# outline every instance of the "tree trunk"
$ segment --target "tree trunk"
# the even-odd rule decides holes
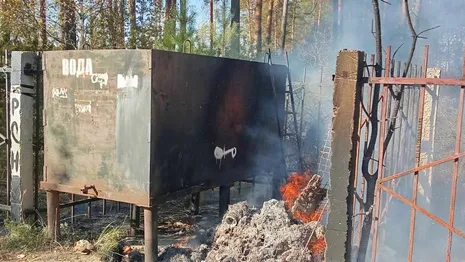
[[[231,0],[231,28],[233,32],[231,42],[231,53],[233,57],[236,57],[240,55],[240,4],[240,0]]]
[[[247,6],[248,24],[248,30],[249,42],[252,43],[253,39],[253,24],[252,13],[250,5],[251,0],[247,0]]]
[[[222,44],[222,55],[225,56],[226,54],[226,31],[227,27],[226,16],[226,0],[223,0],[222,11],[222,21],[223,27]]]
[[[267,28],[266,39],[266,43],[267,45],[271,45],[272,24],[273,18],[274,0],[269,0],[268,12],[267,17]]]
[[[171,13],[172,4],[172,0],[166,0],[165,3],[165,19],[169,18]]]
[[[63,49],[68,50],[75,49],[77,44],[76,23],[75,8],[75,4],[74,0],[60,0],[60,13],[62,32],[62,45]]]
[[[165,14],[164,25],[164,38],[165,46],[169,48],[171,50],[175,49],[175,43],[173,43],[170,39],[170,37],[176,34],[176,1],[174,0],[166,0]]]
[[[317,22],[318,30],[321,22],[322,4],[322,0],[318,0],[318,11]]]
[[[374,151],[378,134],[378,109],[380,88],[379,85],[375,85],[373,92],[372,103],[372,110],[370,120],[372,128],[368,147],[364,153],[364,156],[362,164],[362,174],[367,183],[366,194],[366,201],[364,205],[364,209],[367,214],[364,219],[362,229],[359,250],[358,248],[357,262],[365,262],[370,238],[370,234],[372,226],[373,212],[367,212],[372,210],[372,206],[374,202],[374,198],[377,178],[378,178],[378,171],[371,175],[368,167]],[[379,4],[378,0],[372,0],[374,15],[374,21],[376,45],[376,55],[375,76],[380,77],[382,73],[382,50],[381,27]]]
[[[117,34],[115,24],[115,14],[116,14],[113,9],[113,0],[107,0],[107,8],[106,13],[108,25],[108,29],[109,35],[108,33],[110,45],[112,48],[116,48],[117,46],[116,36]]]
[[[337,43],[340,37],[341,32],[341,28],[342,24],[341,25],[342,19],[342,0],[333,0],[332,2],[333,16],[333,42],[336,43]]]
[[[274,48],[277,49],[278,49],[278,45],[279,27],[279,20],[278,15],[274,15],[273,24],[274,22]],[[273,13],[277,14],[281,11],[280,8],[281,7],[282,9],[282,0],[278,0],[276,8],[276,12]]]
[[[154,15],[153,13],[154,18],[155,22],[154,20],[155,34],[156,34],[155,37],[156,40],[160,40],[161,38],[161,33],[162,29],[161,25],[163,8],[162,4],[162,0],[155,0],[153,1],[154,7]]]
[[[79,47],[83,49],[86,43],[86,34],[85,15],[84,17],[85,9],[84,0],[80,0],[79,3],[79,24],[80,22],[79,28],[80,32],[79,43]]]
[[[214,7],[213,0],[210,0],[210,52],[213,52],[214,38]]]
[[[294,44],[295,34],[295,30],[296,14],[297,2],[293,1],[295,2],[291,2],[292,10],[292,18],[291,31],[290,40],[292,44]]]
[[[184,43],[184,42],[187,38],[187,14],[187,0],[180,0],[180,27],[181,45],[181,50],[179,51],[182,51]]]
[[[136,47],[137,35],[136,12],[136,1],[134,0],[129,0],[129,12],[130,28],[130,32],[129,47],[135,49]]]
[[[43,50],[46,50],[47,48],[47,41],[46,22],[46,0],[40,0],[40,11],[39,9],[40,17],[40,31],[41,45]]]
[[[115,0],[115,14],[117,14],[118,20],[118,48],[124,48],[125,46],[125,10],[126,4],[125,0]]]
[[[176,0],[166,0],[165,13],[165,18],[175,18],[176,2]]]
[[[283,12],[281,28],[282,39],[281,44],[281,50],[284,55],[284,53],[286,40],[287,28],[288,9],[288,0],[284,0],[283,3]]]
[[[262,6],[263,0],[256,0],[255,13],[256,28],[255,35],[256,45],[256,49],[257,55],[260,55],[262,52]]]

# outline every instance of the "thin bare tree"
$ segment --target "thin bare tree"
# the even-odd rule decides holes
[[[369,165],[372,160],[378,138],[378,112],[380,89],[380,85],[375,85],[373,90],[371,111],[369,115],[371,133],[367,147],[363,155],[362,166],[362,174],[366,182],[366,193],[364,202],[358,199],[363,207],[365,212],[361,214],[365,216],[363,222],[360,243],[357,258],[357,262],[365,262],[373,219],[373,213],[372,213],[375,195],[376,183],[378,178],[379,170],[375,170],[372,174],[369,170]],[[382,74],[382,63],[383,55],[380,13],[379,4],[379,0],[372,0],[374,15],[374,32],[376,43],[375,63],[374,68],[375,72],[375,76],[380,77]],[[389,118],[390,120],[383,146],[387,148],[394,132],[400,107],[400,103],[404,89],[404,85],[394,91],[393,86],[389,86],[390,95],[393,97],[393,109]],[[402,75],[403,77],[407,76],[415,52],[417,41],[420,35],[437,27],[430,28],[417,33],[414,27],[410,13],[408,0],[403,0],[406,17],[412,37],[412,42],[407,62]],[[385,150],[381,157],[385,157]]]

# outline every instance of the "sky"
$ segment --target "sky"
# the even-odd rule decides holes
[[[209,18],[209,7],[205,5],[204,0],[189,0],[188,3],[188,5],[192,7],[194,12],[196,13],[196,17],[195,26],[197,28],[203,23],[207,22]]]

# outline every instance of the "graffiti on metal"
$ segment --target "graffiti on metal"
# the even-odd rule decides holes
[[[215,185],[232,182],[251,177],[257,168],[273,168],[268,164],[279,152],[276,106],[283,110],[278,110],[280,119],[284,117],[284,92],[287,69],[282,66],[272,66],[273,78],[267,64],[154,50],[93,50],[45,52],[44,90],[45,110],[45,161],[47,181],[42,185],[78,193],[84,184],[94,184],[98,193],[120,201],[149,206],[149,199],[206,184]],[[271,79],[276,79],[277,97],[272,96]],[[129,194],[131,198],[124,197],[118,198]]]

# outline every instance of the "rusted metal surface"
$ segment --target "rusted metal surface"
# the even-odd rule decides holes
[[[425,87],[423,84],[420,88],[420,94],[418,110],[418,123],[416,148],[415,159],[415,165],[418,167],[421,163],[421,146],[423,127],[424,106],[425,98]],[[413,259],[414,238],[415,234],[416,213],[416,209],[412,207],[410,218],[409,244],[408,257],[408,261],[412,261]],[[414,172],[413,193],[413,202],[415,206],[417,203],[418,189],[419,179],[419,171]],[[424,60],[423,67],[424,71],[421,76],[426,79],[426,73],[428,62],[428,58],[429,46],[425,46],[424,55]]]
[[[371,160],[370,166],[378,165],[378,175],[373,208],[373,224],[370,244],[371,256],[371,261],[378,261],[384,259],[394,259],[379,250],[385,245],[384,239],[394,236],[393,242],[401,242],[393,231],[386,234],[386,222],[388,210],[387,206],[392,199],[396,199],[410,210],[410,217],[403,233],[407,241],[404,245],[406,254],[401,254],[398,259],[410,261],[415,261],[425,255],[419,242],[426,240],[417,234],[427,229],[420,227],[426,225],[425,222],[418,222],[419,213],[444,228],[448,237],[439,240],[444,246],[445,261],[454,261],[458,258],[456,253],[453,257],[454,250],[460,249],[455,237],[465,238],[465,232],[456,225],[459,212],[456,206],[463,197],[458,191],[461,186],[458,180],[462,171],[459,166],[459,161],[463,161],[465,153],[461,147],[464,104],[465,100],[465,62],[463,66],[463,75],[461,79],[443,78],[428,78],[427,74],[428,66],[429,47],[425,46],[423,54],[423,63],[421,67],[412,66],[405,79],[400,76],[400,61],[390,61],[390,47],[386,48],[387,53],[385,67],[391,69],[385,71],[385,77],[364,76],[361,80],[369,91],[364,94],[370,97],[362,110],[355,106],[354,111],[362,112],[361,121],[352,125],[359,126],[359,140],[356,144],[358,149],[353,152],[353,157],[360,159],[365,156],[358,156],[366,150],[369,135],[369,119],[372,108],[370,101],[372,88],[377,84],[381,88],[382,95],[379,101],[380,117],[376,153],[377,157]],[[460,87],[460,94],[458,98],[458,112],[451,118],[456,118],[455,135],[451,140],[453,146],[450,154],[442,154],[437,159],[426,155],[424,147],[430,140],[424,141],[425,137],[431,136],[430,124],[431,108],[425,108],[426,96],[439,96],[426,85],[445,86],[450,86],[447,90]],[[453,164],[449,174],[451,188],[444,189],[450,197],[450,202],[445,204],[447,211],[443,214],[444,218],[423,206],[429,201],[425,195],[425,178],[419,179],[423,174],[434,177],[440,174],[433,174],[432,168],[445,163]],[[388,125],[392,120],[392,112],[394,104],[393,93],[389,93],[388,87],[396,88],[405,87],[401,104],[405,109],[400,110],[397,117],[398,121],[390,143],[385,147],[384,143],[388,129]],[[365,214],[361,204],[355,204],[350,206],[353,210],[348,213],[356,211],[361,217],[353,221],[354,238],[353,247],[357,248],[360,242],[361,228]],[[353,177],[355,184],[354,201],[363,202],[366,195],[360,165],[356,163],[356,169]],[[401,227],[397,217],[390,218],[395,222],[394,227]],[[401,151],[413,152],[411,156],[407,153],[403,154]],[[437,197],[431,192],[429,197]],[[362,97],[362,103],[367,100]],[[396,77],[392,77],[397,70]],[[395,250],[399,253],[405,251]]]
[[[383,183],[400,178],[407,175],[420,171],[430,168],[434,166],[437,166],[444,163],[465,157],[465,152],[460,152],[462,153],[452,155],[432,162],[427,163],[427,164],[404,171],[389,176],[381,179],[377,182],[379,183]]]
[[[60,236],[60,218],[59,197],[59,192],[55,191],[48,191],[46,195],[47,201],[47,223],[49,234],[50,237],[56,241]]]
[[[228,59],[170,52],[154,51],[152,58],[152,91],[151,178],[152,194],[154,198],[199,185],[213,186],[218,185],[228,185],[234,182],[253,177],[256,172],[275,170],[280,162],[278,126],[275,111],[277,105],[279,122],[283,124],[284,110],[284,96],[287,67],[274,65],[270,68],[268,64]],[[276,92],[276,105],[271,84],[270,70],[274,77]]]
[[[281,66],[261,63],[153,50],[94,50],[44,52],[44,116],[45,156],[44,179],[41,183],[41,188],[90,197],[124,202],[146,207],[186,192],[194,193],[203,188],[209,188],[251,178],[260,171],[271,171],[277,168],[276,161],[280,137],[277,133],[278,125],[274,108],[278,107],[278,117],[281,124],[284,116],[284,96],[287,67]],[[271,87],[270,72],[275,80],[276,98]]]
[[[465,238],[465,232],[462,231],[452,226],[445,221],[441,219],[437,216],[433,214],[425,209],[419,206],[412,201],[411,201],[397,193],[391,189],[383,185],[379,184],[378,186],[385,191],[389,193],[404,203],[408,205],[412,208],[430,218],[434,221],[446,228],[450,230],[454,233],[463,238]]]
[[[43,52],[44,69],[44,137],[45,147],[44,162],[47,182],[40,184],[44,190],[55,190],[82,195],[114,199],[113,193],[121,194],[115,198],[121,201],[131,201],[148,205],[150,148],[149,144],[151,71],[150,72],[151,50],[118,50],[82,51],[63,51]],[[87,184],[93,184],[97,192],[84,192],[80,190]]]
[[[155,205],[151,208],[144,208],[144,231],[145,257],[145,261],[157,261],[158,251],[158,231],[157,233],[158,225],[158,207],[159,206]]]
[[[411,86],[418,85],[430,85],[451,86],[465,86],[465,79],[441,78],[420,78],[410,77],[406,78],[398,77],[371,77],[364,80],[372,84],[395,85],[407,85]]]
[[[449,218],[449,223],[453,228],[455,217],[455,210],[457,193],[457,189],[459,170],[459,158],[455,158],[453,164],[452,185],[452,189],[450,195]],[[461,86],[460,90],[459,101],[459,105],[457,117],[456,136],[454,154],[459,154],[461,149],[462,130],[463,118],[464,107],[465,97],[465,86]],[[446,262],[450,262],[451,260],[452,238],[453,234],[452,230],[448,230],[448,236],[446,254]],[[465,58],[464,60],[462,70],[462,77],[465,77]]]

